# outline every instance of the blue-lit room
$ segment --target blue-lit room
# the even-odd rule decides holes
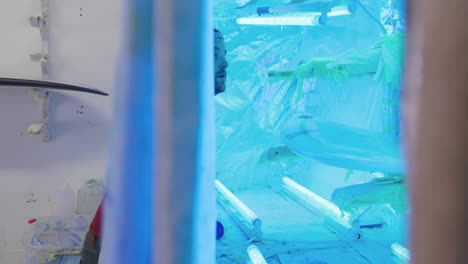
[[[467,53],[468,34],[463,21],[468,5],[460,0],[439,1],[433,0],[104,0],[7,0],[0,4],[0,34],[4,37],[0,51],[0,147],[0,264],[186,264],[339,264],[468,263],[465,239],[468,235],[465,189],[468,126]]]
[[[404,1],[252,1],[237,4],[230,1],[214,1],[214,23],[225,35],[228,62],[226,91],[216,96],[216,163],[218,218],[225,226],[225,236],[217,242],[218,263],[243,263],[247,257],[253,263],[266,263],[255,259],[261,254],[267,263],[404,263],[408,261],[406,233],[408,210],[405,182],[405,166],[401,151],[399,110],[406,29]]]

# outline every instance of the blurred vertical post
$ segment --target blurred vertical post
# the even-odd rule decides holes
[[[214,85],[212,8],[211,0],[155,0],[155,59],[157,87],[155,98],[155,124],[157,124],[155,156],[156,174],[154,207],[156,212],[155,217],[156,226],[153,231],[154,250],[156,254],[154,263],[194,263],[207,264],[215,262],[216,223],[214,178],[215,170]]]
[[[211,17],[211,0],[182,1],[156,0],[126,0],[123,17],[124,29],[120,56],[118,60],[117,85],[114,94],[114,119],[111,142],[111,152],[109,166],[108,189],[105,196],[104,225],[104,239],[100,263],[215,263],[214,123],[213,82],[213,32]]]
[[[468,259],[467,241],[468,235],[468,111],[468,32],[466,17],[468,10],[468,2],[461,0],[408,0],[409,22],[407,55],[404,93],[403,116],[409,165],[410,194],[412,214],[410,230],[411,263],[466,263]]]
[[[154,74],[155,69],[153,60],[154,52],[153,41],[155,32],[153,24],[154,10],[154,0],[124,0],[122,17],[123,29],[116,76],[116,87],[112,95],[114,105],[112,129],[110,133],[111,139],[109,167],[107,181],[107,189],[104,197],[103,232],[103,239],[100,263],[112,264],[127,263],[152,263],[152,232],[154,228],[153,211],[153,201],[154,167],[153,163],[154,155],[153,145],[156,128],[154,121],[154,98],[156,94]]]

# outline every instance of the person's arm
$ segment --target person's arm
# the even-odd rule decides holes
[[[410,189],[410,196],[412,215],[410,230],[410,243],[412,263],[422,264],[441,263],[468,263],[468,84],[468,24],[466,14],[468,14],[468,2],[464,0],[409,0],[409,23],[407,60],[405,74],[403,117],[408,154]]]

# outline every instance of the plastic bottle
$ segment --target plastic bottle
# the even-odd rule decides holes
[[[104,184],[99,180],[93,179],[89,179],[82,185],[78,191],[77,199],[77,203],[76,214],[81,215],[93,216],[102,200],[104,195]]]

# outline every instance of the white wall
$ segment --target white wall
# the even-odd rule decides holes
[[[112,93],[114,84],[114,72],[120,35],[120,25],[121,0],[49,0],[49,46],[50,78],[54,80],[85,84],[109,92],[111,97],[106,97],[72,92],[52,93],[51,98],[50,130],[51,142],[42,143],[39,137],[28,135],[26,130],[29,124],[40,120],[39,105],[24,89],[0,87],[0,263],[21,263],[22,249],[21,240],[27,220],[32,217],[53,215],[55,200],[55,193],[64,188],[67,183],[76,191],[86,178],[105,178],[107,159],[107,145],[109,137],[112,107]],[[40,15],[40,0],[3,0],[0,5],[0,76],[10,76],[42,79],[40,64],[29,60],[29,53],[40,52],[41,46],[39,30],[29,26],[28,17]]]

